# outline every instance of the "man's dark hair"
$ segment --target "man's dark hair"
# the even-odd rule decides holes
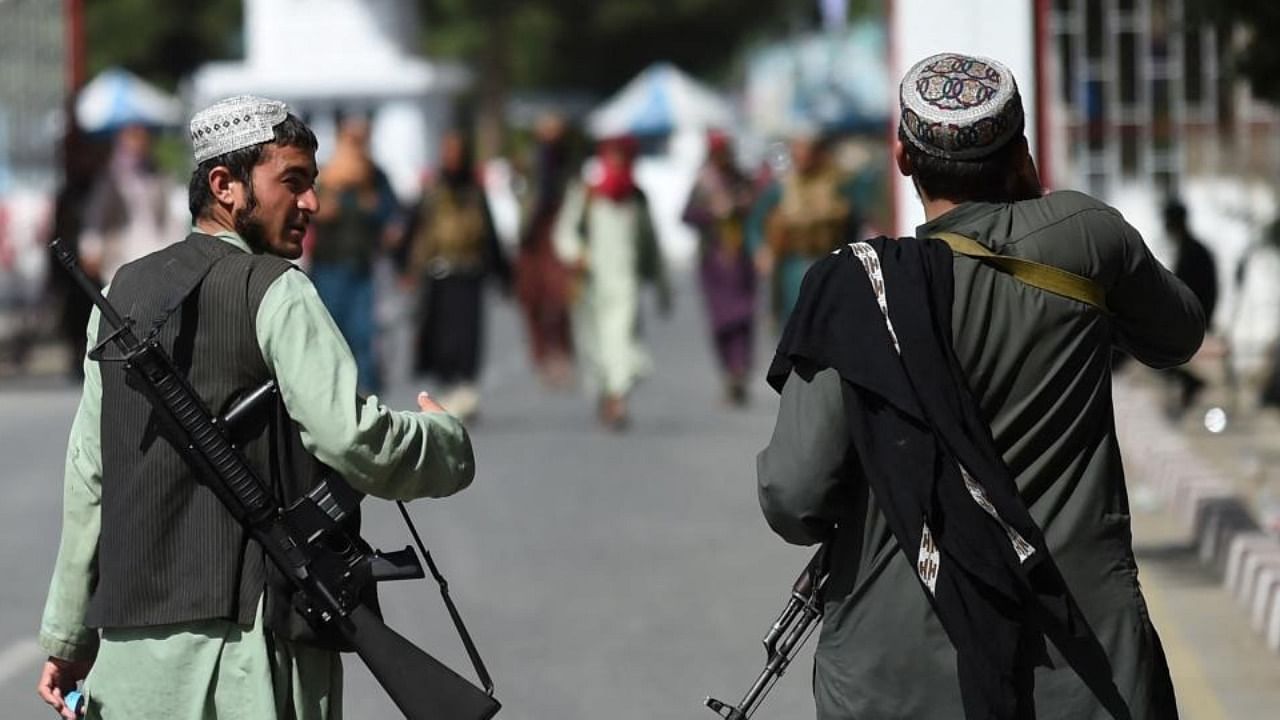
[[[206,216],[214,201],[209,185],[208,177],[211,170],[219,166],[227,167],[232,177],[246,185],[250,207],[253,203],[252,170],[262,159],[265,142],[225,153],[205,160],[196,167],[191,176],[188,193],[189,209],[194,220]],[[284,120],[274,127],[274,136],[271,142],[281,147],[294,147],[313,152],[319,147],[314,133],[298,118],[290,112]]]
[[[898,133],[912,167],[912,175],[925,195],[932,199],[945,199],[957,202],[973,201],[984,202],[1006,202],[1017,199],[1013,183],[1016,157],[1015,150],[1023,144],[1022,134],[1012,139],[990,156],[977,160],[950,160],[931,155],[917,148],[907,137],[904,130],[900,126]]]

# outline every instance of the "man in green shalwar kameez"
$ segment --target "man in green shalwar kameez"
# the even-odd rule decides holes
[[[66,718],[76,717],[62,700],[83,679],[87,718],[193,720],[212,718],[331,720],[342,718],[341,663],[338,653],[286,639],[267,620],[262,551],[194,479],[163,440],[147,439],[144,423],[123,423],[120,407],[137,402],[116,367],[86,359],[83,396],[73,424],[66,458],[62,540],[38,637],[49,656],[39,686],[40,696]],[[230,380],[276,381],[284,409],[307,456],[326,464],[362,493],[396,499],[449,495],[469,485],[475,470],[466,428],[423,393],[418,400],[421,412],[392,411],[374,397],[357,396],[357,364],[308,277],[282,258],[297,259],[309,219],[316,210],[315,136],[282,103],[251,96],[224,100],[197,114],[190,123],[197,167],[189,191],[194,227],[187,239],[121,269],[108,295],[131,314],[146,314],[171,262],[215,257],[203,281],[183,305],[177,342],[170,350],[204,400],[217,410]],[[103,334],[97,309],[89,323],[89,347]],[[244,444],[251,463],[264,463],[254,439]],[[256,467],[264,478],[271,468]]]

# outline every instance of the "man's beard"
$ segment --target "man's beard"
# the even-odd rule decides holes
[[[255,251],[266,251],[266,229],[262,222],[254,216],[258,204],[251,184],[247,184],[246,206],[235,211],[233,215],[234,229],[247,244]]]

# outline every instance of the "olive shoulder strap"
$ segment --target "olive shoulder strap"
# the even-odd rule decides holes
[[[1084,303],[1107,313],[1105,290],[1093,280],[1057,267],[1022,258],[996,254],[972,238],[954,232],[941,232],[933,235],[947,244],[954,253],[981,260],[1010,275],[1024,284]]]

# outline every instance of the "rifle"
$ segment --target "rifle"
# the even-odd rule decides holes
[[[766,655],[766,666],[736,707],[711,697],[705,699],[704,704],[726,720],[746,720],[750,718],[764,698],[784,673],[798,651],[804,644],[813,630],[814,624],[823,616],[822,593],[828,577],[826,561],[827,548],[825,544],[816,552],[795,582],[788,602],[763,639]]]
[[[379,581],[424,577],[423,569],[411,547],[390,554],[371,551],[363,540],[346,532],[343,522],[358,503],[360,495],[336,477],[320,483],[288,507],[282,507],[236,445],[232,430],[251,409],[274,391],[273,382],[255,389],[220,419],[209,410],[157,339],[158,327],[141,341],[132,333],[133,319],[122,318],[59,239],[52,241],[50,249],[80,287],[91,298],[112,330],[90,353],[91,360],[123,362],[128,384],[143,393],[162,421],[166,437],[202,483],[207,486],[246,529],[294,589],[293,606],[318,633],[336,636],[353,648],[408,720],[490,720],[502,707],[493,696],[493,685],[447,593],[447,587],[417,534],[412,532],[434,575],[485,687],[483,691],[386,625],[374,610],[361,601],[362,590]],[[107,359],[104,349],[113,342],[120,356]]]

